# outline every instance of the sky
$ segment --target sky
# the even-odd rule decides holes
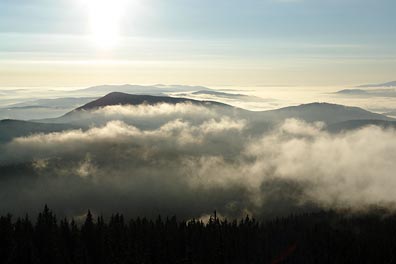
[[[102,84],[154,84],[159,83],[216,86],[265,86],[270,85],[303,86],[350,85],[391,81],[395,79],[396,63],[396,19],[396,1],[392,0],[202,0],[31,0],[0,0],[0,87],[36,86],[84,86]]]

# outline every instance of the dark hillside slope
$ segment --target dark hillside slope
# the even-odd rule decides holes
[[[51,124],[31,122],[26,121],[12,120],[6,119],[8,120],[0,120],[0,142],[6,142],[11,140],[17,137],[25,137],[33,134],[42,133],[60,132],[66,130],[75,128],[74,126],[67,124]]]

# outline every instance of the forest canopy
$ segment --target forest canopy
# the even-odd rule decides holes
[[[206,221],[194,219],[180,220],[175,217],[140,218],[126,219],[121,213],[113,214],[108,220],[100,216],[95,216],[89,211],[81,221],[70,219],[60,219],[46,206],[34,222],[27,216],[15,219],[9,215],[0,217],[0,257],[2,263],[96,263],[247,263],[391,263],[394,257],[396,237],[396,215],[384,217],[382,212],[354,215],[348,215],[327,211],[276,218],[269,221],[258,221],[248,216],[238,220],[230,220],[218,217],[215,211]]]

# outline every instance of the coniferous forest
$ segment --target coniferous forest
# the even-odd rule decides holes
[[[247,216],[243,219],[231,221],[217,218],[216,213],[205,223],[199,220],[180,221],[175,217],[159,217],[155,219],[138,218],[126,220],[122,214],[115,214],[105,221],[102,216],[94,217],[89,211],[84,221],[77,223],[73,220],[60,219],[46,206],[34,221],[27,216],[14,219],[11,215],[0,217],[0,263],[39,263],[45,264],[88,263],[243,263],[396,263],[396,216],[373,213],[367,214],[349,215],[333,212],[320,212],[297,215],[260,222]]]

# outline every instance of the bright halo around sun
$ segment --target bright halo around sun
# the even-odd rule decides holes
[[[126,0],[81,0],[88,12],[90,30],[92,40],[97,47],[101,49],[112,49],[119,43],[121,31],[121,23],[126,10]]]

